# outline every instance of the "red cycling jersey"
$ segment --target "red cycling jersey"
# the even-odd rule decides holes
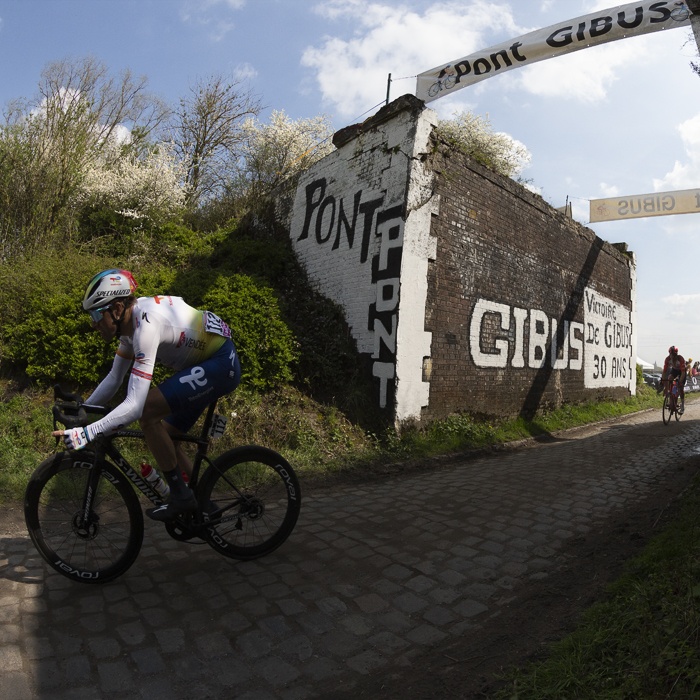
[[[681,375],[686,369],[685,359],[679,354],[675,356],[675,358],[671,355],[667,356],[664,365],[662,377],[666,378],[671,370],[680,370]]]

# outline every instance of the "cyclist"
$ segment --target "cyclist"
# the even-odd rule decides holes
[[[169,296],[135,297],[137,285],[129,271],[111,268],[98,274],[87,285],[82,304],[91,317],[91,325],[108,342],[117,337],[119,344],[110,372],[85,403],[103,405],[112,398],[130,369],[126,399],[102,419],[85,427],[53,432],[53,436],[62,436],[68,449],[82,449],[99,434],[110,435],[138,419],[147,444],[170,487],[170,497],[164,505],[146,510],[146,515],[155,520],[169,520],[196,507],[196,499],[182,479],[181,472],[191,473],[192,463],[176,437],[188,432],[205,409],[212,401],[233,391],[240,381],[240,362],[227,325],[214,313],[195,309],[184,302],[182,298]],[[176,374],[157,386],[150,387],[155,362],[176,370]]]
[[[686,364],[684,359],[678,352],[678,348],[672,345],[669,349],[669,354],[665,360],[661,381],[663,387],[664,395],[670,390],[671,381],[679,376],[680,395],[681,401],[680,415],[684,414],[684,387],[686,376]]]

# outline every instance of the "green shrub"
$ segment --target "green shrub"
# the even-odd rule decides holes
[[[218,315],[230,325],[233,339],[240,357],[242,369],[242,381],[255,388],[266,389],[278,383],[291,381],[293,376],[290,366],[298,360],[298,349],[292,333],[282,319],[277,301],[272,290],[256,283],[252,278],[241,275],[219,275],[202,299],[202,306]]]
[[[3,360],[11,362],[28,376],[42,382],[66,380],[80,384],[98,382],[108,371],[117,345],[113,343],[107,350],[99,334],[92,330],[88,315],[82,311],[81,302],[86,282],[94,272],[77,274],[69,270],[64,274],[30,274],[24,283],[16,279],[16,296],[24,302],[14,307],[7,298],[5,305],[10,312],[2,318]],[[256,389],[267,389],[278,383],[290,381],[293,377],[291,366],[298,361],[298,349],[292,333],[282,319],[277,299],[271,289],[244,275],[218,273],[199,268],[188,273],[162,269],[136,274],[139,295],[170,294],[183,297],[190,305],[216,313],[229,324],[241,359],[243,382]],[[170,372],[159,367],[154,379],[161,382]]]
[[[75,293],[56,292],[52,294],[46,292],[33,302],[22,321],[3,330],[6,340],[6,357],[24,368],[28,377],[47,382],[63,379],[78,383],[99,381],[109,367],[108,357],[111,353],[105,354],[105,345],[100,336],[91,329],[88,315],[83,312],[80,304],[82,297],[82,289]]]

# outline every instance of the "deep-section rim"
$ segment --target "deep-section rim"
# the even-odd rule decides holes
[[[668,425],[671,419],[671,396],[670,392],[665,395],[662,407],[662,417],[664,425]]]
[[[284,517],[271,535],[261,543],[253,546],[241,546],[228,541],[221,534],[215,525],[206,526],[205,531],[208,543],[218,552],[233,559],[244,560],[254,559],[267,555],[283,544],[292,532],[298,519],[301,505],[301,493],[298,480],[291,466],[281,455],[267,448],[256,446],[247,446],[230,450],[218,457],[206,471],[202,479],[199,490],[200,505],[206,521],[208,505],[212,498],[212,493],[218,479],[220,471],[226,472],[239,464],[249,462],[257,462],[273,470],[279,478],[279,483],[286,493],[286,509]]]
[[[143,516],[138,498],[133,488],[124,475],[111,464],[104,462],[100,465],[102,479],[106,479],[114,487],[121,498],[128,517],[128,533],[122,554],[107,566],[99,568],[91,568],[76,562],[63,561],[66,557],[65,553],[56,551],[46,538],[47,523],[40,522],[39,506],[42,494],[53,477],[62,472],[73,469],[82,469],[87,477],[93,458],[92,453],[61,452],[46,460],[36,469],[27,486],[24,504],[25,520],[30,537],[40,555],[54,570],[70,579],[84,583],[100,584],[113,580],[128,570],[138,556],[142,544],[144,531]],[[80,544],[80,536],[71,533],[68,524],[71,513],[75,507],[75,500],[68,507],[64,508],[64,528],[67,542]],[[96,505],[103,503],[97,499]],[[102,523],[104,531],[109,531]]]

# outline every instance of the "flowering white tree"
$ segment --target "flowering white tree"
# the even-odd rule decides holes
[[[292,120],[281,110],[272,112],[266,125],[255,119],[247,119],[243,126],[245,137],[241,150],[242,156],[238,168],[238,176],[234,185],[239,193],[252,197],[265,195],[282,182],[294,179],[313,164],[335,149],[331,140],[334,132],[330,119],[327,115],[320,115],[312,118]]]
[[[147,149],[139,155],[113,137],[85,172],[83,181],[76,199],[77,206],[91,206],[108,208],[126,217],[143,220],[155,225],[161,224],[180,213],[186,202],[188,188],[185,183],[186,169],[184,162],[176,158],[172,148],[166,144]]]
[[[100,159],[104,162],[110,145],[128,126],[142,143],[149,134],[155,133],[168,114],[168,107],[147,91],[146,77],[135,78],[127,69],[116,76],[111,75],[105,65],[92,56],[82,58],[70,58],[47,65],[42,72],[37,95],[29,100],[16,100],[5,109],[5,123],[0,126],[0,252],[4,258],[28,254],[48,243],[70,237],[75,230],[77,213],[74,206],[86,173]]]
[[[528,149],[520,142],[503,132],[494,132],[491,125],[488,114],[484,117],[474,114],[470,111],[456,111],[452,119],[439,121],[437,127],[438,134],[454,144],[483,164],[504,175],[511,177],[518,175],[529,162],[531,157]]]

